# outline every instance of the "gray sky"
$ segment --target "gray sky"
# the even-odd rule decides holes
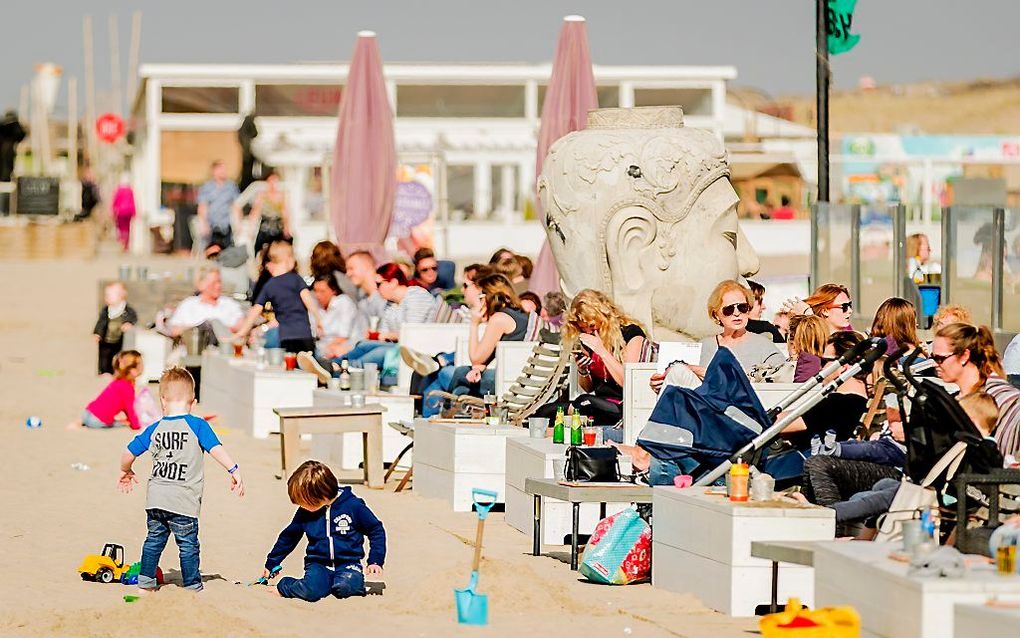
[[[83,99],[82,15],[91,13],[95,26],[97,89],[110,88],[107,18],[118,12],[122,69],[126,64],[132,10],[143,10],[141,62],[274,62],[347,60],[358,29],[377,30],[384,60],[395,62],[534,62],[551,60],[562,15],[577,13],[587,16],[593,61],[604,64],[730,64],[738,69],[737,84],[756,86],[774,95],[814,91],[814,3],[810,0],[679,0],[664,1],[460,0],[273,0],[175,0],[143,3],[111,0],[7,1],[3,10],[4,35],[0,40],[0,108],[17,107],[21,86],[30,80],[34,63],[50,60],[65,67],[65,77],[77,75]],[[1016,29],[1020,21],[1020,3],[1013,0],[859,0],[853,29],[863,37],[856,50],[833,59],[836,88],[852,88],[861,74],[870,74],[880,83],[1020,76]],[[66,110],[62,91],[60,111]]]

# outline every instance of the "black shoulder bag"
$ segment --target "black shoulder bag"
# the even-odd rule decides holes
[[[619,451],[614,447],[586,447],[570,446],[566,453],[565,480],[571,482],[621,482],[621,477],[618,461]]]

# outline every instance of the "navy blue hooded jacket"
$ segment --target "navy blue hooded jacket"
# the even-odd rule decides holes
[[[304,534],[308,539],[305,563],[315,563],[331,567],[360,563],[364,556],[364,539],[368,537],[370,545],[368,564],[383,566],[386,550],[386,539],[383,525],[361,498],[355,496],[349,487],[342,487],[333,503],[313,512],[299,508],[290,524],[281,532],[276,543],[267,557],[265,567],[270,570],[279,565],[293,551]]]

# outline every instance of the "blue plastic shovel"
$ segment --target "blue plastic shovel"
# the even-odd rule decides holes
[[[488,597],[484,594],[478,594],[476,590],[478,582],[481,556],[484,522],[489,511],[495,503],[498,497],[497,492],[475,488],[472,492],[472,498],[478,517],[472,573],[467,587],[463,589],[455,589],[455,597],[457,608],[457,616],[459,624],[486,625],[488,620]]]

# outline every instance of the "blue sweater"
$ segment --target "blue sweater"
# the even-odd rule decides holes
[[[274,569],[295,549],[302,536],[308,536],[305,563],[315,563],[331,567],[360,563],[365,556],[364,541],[367,536],[371,545],[367,563],[382,566],[385,560],[386,544],[385,531],[382,524],[361,498],[355,496],[349,487],[342,487],[334,503],[312,512],[299,507],[291,522],[280,534],[265,563],[267,569]]]

